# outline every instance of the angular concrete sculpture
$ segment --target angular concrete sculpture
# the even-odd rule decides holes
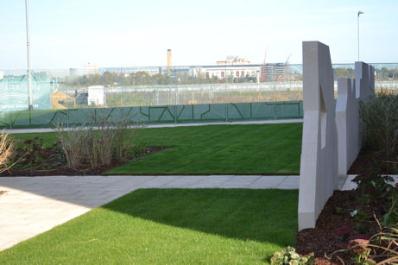
[[[366,63],[362,62],[355,62],[355,83],[356,97],[359,102],[367,102],[371,98],[375,96],[375,71],[374,67]],[[359,120],[359,130],[358,134],[359,148],[360,149],[362,145],[362,140],[364,133],[365,128],[361,120]]]
[[[319,42],[303,42],[303,82],[304,104],[304,123],[303,128],[300,179],[299,207],[298,211],[299,217],[299,230],[315,227],[316,221],[325,204],[334,191],[337,184],[337,169],[338,165],[337,160],[337,132],[335,118],[334,84],[329,47]]]
[[[355,79],[356,85],[355,83],[356,91],[356,98],[366,102],[369,98],[373,97],[375,93],[374,88],[375,90],[375,79],[374,74],[375,70],[374,67],[366,63],[362,62],[355,62]]]
[[[355,95],[355,84],[353,80],[346,78],[342,78],[338,80],[338,96],[336,106],[336,121],[338,145],[338,173],[339,177],[343,182],[347,177],[347,172],[357,157],[360,150],[361,144],[359,133],[359,101]]]

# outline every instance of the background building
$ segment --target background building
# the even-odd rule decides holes
[[[104,86],[89,86],[88,89],[88,105],[91,106],[105,106],[106,102],[106,99],[105,90]]]

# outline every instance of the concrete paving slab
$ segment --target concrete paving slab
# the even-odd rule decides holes
[[[261,176],[231,176],[231,178],[227,181],[223,183],[223,188],[249,188],[251,184],[261,178]]]
[[[276,187],[279,189],[287,190],[291,190],[298,189],[299,185],[299,176],[290,176],[286,178]]]
[[[205,178],[203,178],[198,182],[192,185],[191,184],[191,188],[223,188],[224,186],[223,184],[228,182],[232,177],[233,176],[226,176],[218,175],[216,176],[211,176],[210,179],[207,175]]]
[[[268,189],[277,187],[289,176],[262,176],[249,185],[250,188],[257,189]]]

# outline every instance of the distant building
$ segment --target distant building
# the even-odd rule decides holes
[[[251,65],[249,60],[240,57],[234,56],[230,56],[223,60],[216,61],[216,65],[203,66],[197,67],[192,69],[192,74],[194,77],[211,78],[216,78],[221,80],[228,79],[236,79],[245,78],[254,80],[258,80],[260,73],[261,67],[258,65]]]
[[[100,73],[99,68],[99,66],[95,64],[90,64],[90,63],[85,66],[80,68],[70,68],[69,71],[70,76],[75,77],[98,74]]]
[[[51,95],[51,103],[52,109],[64,109],[71,108],[75,107],[75,98],[65,92],[61,91],[54,91]]]
[[[249,60],[241,57],[235,56],[229,56],[224,60],[220,60],[215,63],[218,65],[246,65],[252,63]]]
[[[261,66],[261,75],[260,80],[261,82],[282,81],[287,81],[288,73],[288,65],[284,63],[275,63],[273,64],[265,64]]]
[[[106,99],[105,90],[104,86],[89,86],[88,89],[88,105],[91,106],[105,106],[106,102]]]
[[[196,77],[217,78],[221,80],[232,78],[233,79],[238,78],[255,78],[259,77],[260,70],[260,66],[240,65],[227,65],[223,66],[205,66],[198,68],[194,70],[194,76]]]
[[[169,49],[167,51],[167,66],[166,64],[168,74],[170,75],[172,70],[173,63],[172,62],[172,51],[173,50]]]
[[[4,72],[0,71],[0,79],[1,81],[4,77]]]
[[[76,101],[76,105],[82,105],[87,106],[88,104],[88,93],[86,92],[80,92],[82,93],[77,93],[75,101]]]
[[[147,73],[150,75],[154,75],[161,74],[167,71],[164,71],[164,67],[154,66],[144,66],[140,67],[108,67],[100,68],[99,71],[101,75],[105,72],[109,72],[113,73],[124,74],[126,75],[134,73],[143,72]]]

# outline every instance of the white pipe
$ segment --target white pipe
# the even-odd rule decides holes
[[[25,0],[26,28],[27,51],[27,68],[28,88],[28,109],[31,110],[33,109],[32,88],[32,76],[31,71],[30,52],[30,45],[29,26],[29,5],[28,0]]]

